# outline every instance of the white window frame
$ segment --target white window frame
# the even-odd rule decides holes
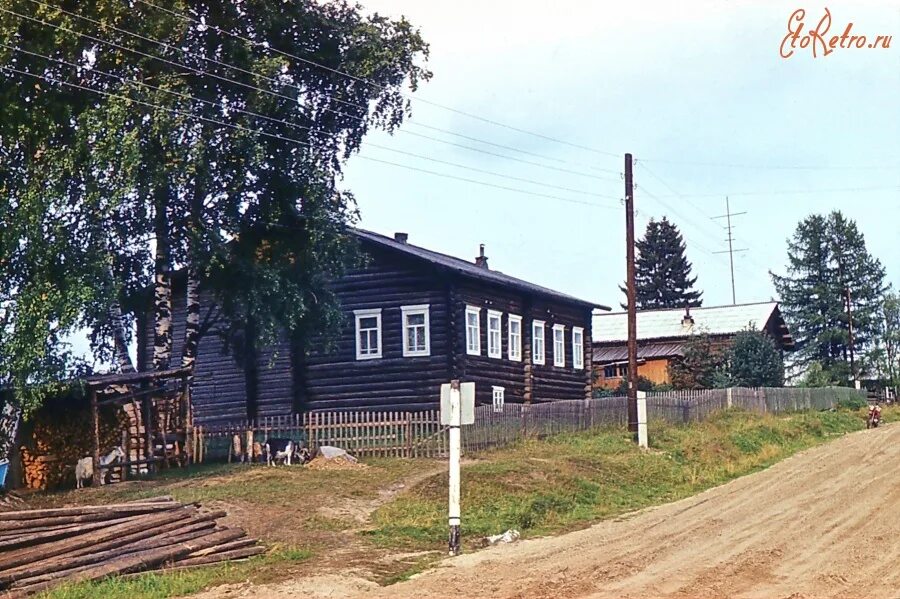
[[[480,333],[480,318],[481,308],[467,305],[465,312],[465,322],[464,320],[466,343],[466,353],[469,355],[481,356]],[[470,340],[469,315],[473,313],[476,317],[475,335],[474,344],[470,343],[471,339]]]
[[[504,411],[505,397],[505,388],[501,386],[492,386],[492,404],[494,412],[502,413]]]
[[[502,312],[494,310],[487,310],[487,354],[489,358],[502,359]],[[491,321],[496,319],[497,326],[496,330],[491,328]],[[496,332],[496,347],[492,343],[492,333]]]
[[[554,324],[552,328],[553,333],[552,337],[553,347],[553,365],[557,367],[565,367],[565,325],[559,324]],[[558,345],[557,341],[557,332],[560,336]]]
[[[545,321],[541,320],[533,320],[532,325],[532,363],[538,365],[543,365],[547,362],[545,360],[546,354],[546,332]],[[537,352],[537,340],[540,339],[541,351]],[[537,335],[538,331],[540,331],[540,335]]]
[[[382,338],[382,308],[376,308],[374,309],[364,309],[354,310],[355,320],[355,336],[356,360],[365,360],[382,358],[383,353]],[[360,335],[360,325],[361,319],[376,317],[376,325],[377,353],[361,354]]]
[[[572,332],[572,344],[573,368],[577,370],[584,370],[584,331],[583,327],[573,327]],[[576,336],[580,341],[576,342]]]
[[[430,356],[430,304],[421,304],[419,305],[401,306],[401,328],[403,348],[403,357],[409,357]],[[424,349],[420,350],[410,350],[409,343],[407,317],[413,315],[424,315]]]
[[[523,333],[522,320],[522,316],[513,314],[508,314],[508,358],[513,361],[522,361],[522,339]],[[513,332],[513,324],[517,322],[518,328],[518,334],[516,339],[514,339]]]

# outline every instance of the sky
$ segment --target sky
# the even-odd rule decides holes
[[[733,216],[735,253],[736,301],[764,301],[776,296],[768,272],[785,273],[786,244],[801,218],[838,209],[857,222],[871,251],[886,266],[889,283],[900,284],[900,2],[873,2],[593,2],[361,0],[366,11],[411,20],[429,44],[432,79],[411,96],[412,117],[395,134],[371,133],[366,140],[432,160],[366,147],[349,161],[343,185],[357,195],[362,227],[386,234],[407,232],[412,243],[465,258],[474,258],[483,242],[492,268],[608,306],[618,307],[624,298],[618,288],[625,276],[624,153],[633,153],[637,234],[641,236],[649,219],[666,216],[682,230],[706,306],[732,303],[729,264],[723,220],[728,196]],[[779,55],[792,13],[802,7],[806,12],[800,39],[824,17],[826,5],[833,21],[826,37],[841,34],[852,21],[851,35],[894,35],[890,48],[837,48],[826,56],[798,46],[787,60]],[[519,190],[500,189],[375,162],[371,158]],[[529,164],[421,138],[421,134],[533,163]],[[525,182],[442,164],[435,159],[538,183]]]

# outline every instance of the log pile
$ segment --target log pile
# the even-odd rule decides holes
[[[74,486],[74,466],[78,460],[91,455],[93,446],[90,413],[86,406],[79,404],[65,409],[41,410],[34,417],[33,431],[27,447],[20,448],[25,486],[31,489],[45,490],[66,486]],[[122,442],[122,431],[128,427],[128,419],[123,410],[114,406],[106,406],[101,410],[100,427],[101,452],[105,453]]]
[[[158,497],[129,503],[94,506],[0,512],[0,593],[4,597],[25,597],[67,582],[92,581],[110,576],[173,568],[182,568],[248,558],[264,552],[264,548],[240,529],[220,526],[216,521],[225,516],[225,512],[202,510],[199,506],[182,504],[169,497]]]

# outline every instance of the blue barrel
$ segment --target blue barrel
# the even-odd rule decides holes
[[[9,464],[9,459],[2,459],[0,462],[0,488],[3,488],[5,484],[5,479],[7,475]]]

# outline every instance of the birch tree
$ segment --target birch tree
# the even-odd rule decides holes
[[[275,10],[264,0],[230,3],[159,1],[153,4],[115,0],[38,7],[26,0],[11,0],[0,18],[0,65],[3,69],[4,128],[0,129],[0,153],[16,156],[14,168],[4,166],[0,197],[13,188],[12,198],[32,194],[31,205],[40,226],[28,228],[15,204],[1,214],[17,223],[3,239],[9,249],[34,243],[35,253],[12,252],[14,259],[0,263],[5,271],[25,262],[18,284],[4,291],[9,306],[3,316],[16,341],[3,347],[17,357],[4,361],[3,369],[21,383],[35,377],[41,361],[21,348],[25,333],[23,300],[33,297],[46,317],[50,355],[62,357],[61,337],[83,326],[90,327],[94,354],[124,370],[135,368],[127,352],[142,293],[152,288],[153,369],[174,367],[172,330],[173,271],[185,271],[186,326],[180,365],[192,366],[203,330],[197,297],[204,286],[215,295],[229,323],[249,317],[261,342],[271,341],[279,331],[326,330],[337,322],[334,302],[326,283],[350,265],[354,252],[345,228],[357,215],[352,194],[338,188],[343,166],[372,127],[394,131],[410,110],[403,93],[431,75],[421,65],[428,47],[407,20],[363,15],[359,7],[342,1],[286,3]],[[77,258],[61,279],[42,281],[36,270],[53,251]],[[59,235],[40,245],[41,226],[56,225]],[[24,148],[17,127],[33,128],[31,146]],[[55,302],[64,284],[78,291]],[[40,171],[52,153],[55,168]],[[31,290],[41,282],[51,294]]]

